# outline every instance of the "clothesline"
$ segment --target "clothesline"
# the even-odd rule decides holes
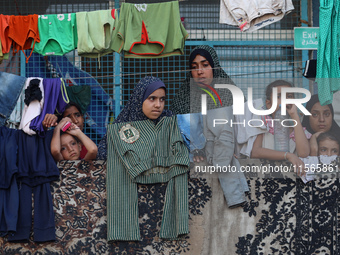
[[[106,10],[75,12],[59,14],[36,14],[20,16],[16,15],[1,15],[0,22],[2,28],[0,32],[0,36],[3,54],[9,53],[12,47],[14,53],[21,51],[25,54],[27,64],[33,52],[46,56],[52,55],[61,56],[77,48],[80,56],[100,59],[100,57],[114,52],[121,53],[121,51],[125,52],[125,57],[151,58],[158,57],[167,57],[173,55],[184,55],[183,51],[184,43],[188,35],[181,21],[179,10],[179,6],[177,1],[148,4],[135,4],[122,2],[120,16],[115,8]],[[31,54],[26,56],[24,50],[32,49]],[[165,33],[157,33],[158,29],[163,30]],[[135,18],[131,21],[129,18],[131,14]],[[126,41],[122,39],[125,37],[130,39]],[[8,28],[8,34],[3,32]],[[6,54],[4,58],[9,58]]]
[[[247,74],[243,74],[229,75],[230,77],[243,76],[257,74],[275,73],[279,73],[283,72],[299,70],[301,68],[296,68],[292,69],[289,69],[277,71],[265,72],[259,72]],[[182,79],[176,79],[170,80],[162,79],[162,81],[166,83],[171,82],[181,82],[184,80]],[[150,74],[148,75],[154,74],[158,74],[161,72],[157,72],[153,73],[139,73],[142,74]],[[93,78],[105,78],[109,76],[107,76],[97,76]],[[124,85],[132,85],[136,83],[134,83],[124,83]],[[122,85],[122,83],[118,83],[120,84],[114,84],[117,85]],[[74,78],[77,79],[82,79],[80,78]]]
[[[192,70],[190,69],[183,69],[179,70],[169,71],[145,72],[131,73],[126,74],[112,75],[95,76],[89,77],[75,77],[71,79],[83,79],[102,78],[106,78],[125,77],[143,75],[155,75],[159,74],[176,73],[188,72]],[[296,68],[280,70],[272,71],[257,72],[238,74],[229,74],[230,77],[236,77],[253,75],[257,74],[276,73],[291,71],[299,71],[303,68],[299,67],[296,67]],[[247,65],[237,66],[226,67],[223,69],[242,68],[250,67],[269,66],[273,66],[273,62],[268,64]],[[275,65],[299,64],[303,63],[303,61],[291,61],[293,62],[288,62],[276,63]],[[211,68],[214,69],[219,69],[217,68]]]

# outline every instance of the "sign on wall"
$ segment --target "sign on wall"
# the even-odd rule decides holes
[[[294,49],[297,50],[316,50],[318,47],[319,27],[297,27],[295,28],[294,29]]]

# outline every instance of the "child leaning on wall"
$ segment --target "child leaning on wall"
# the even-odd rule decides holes
[[[287,160],[292,163],[295,169],[301,166],[302,171],[304,168],[304,163],[299,157],[303,158],[308,156],[310,152],[310,148],[309,143],[304,130],[301,124],[300,118],[297,109],[296,105],[287,105],[287,111],[291,119],[295,120],[297,124],[294,128],[290,127],[290,143],[295,143],[295,147],[294,151],[278,151],[274,149],[274,142],[269,142],[265,140],[270,140],[274,141],[274,132],[269,132],[262,134],[257,135],[252,148],[251,154],[251,158],[257,158],[273,160]],[[282,80],[276,80],[268,85],[266,89],[266,98],[265,105],[267,109],[271,108],[273,101],[273,88],[277,88],[277,105],[275,111],[271,115],[266,117],[275,119],[274,118],[276,111],[280,110],[281,98],[281,89],[284,87],[293,87],[292,83]],[[294,93],[287,93],[287,98],[294,98]],[[273,130],[273,128],[269,126],[269,130]],[[274,125],[278,124],[280,123],[275,122]],[[272,122],[267,122],[268,124]]]

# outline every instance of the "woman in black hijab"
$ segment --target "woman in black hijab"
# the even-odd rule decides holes
[[[310,156],[317,156],[318,150],[317,142],[316,140],[320,133],[329,132],[335,136],[339,141],[340,135],[340,128],[334,119],[334,110],[332,105],[330,104],[322,106],[319,101],[318,94],[316,94],[311,97],[305,108],[312,114],[309,116],[304,116],[302,123],[302,126],[306,128],[308,132],[312,134],[312,136],[310,139],[311,152]]]

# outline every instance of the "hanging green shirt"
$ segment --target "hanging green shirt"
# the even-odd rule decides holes
[[[188,151],[183,141],[177,125],[177,119],[175,115],[174,117],[163,117],[156,125],[151,120],[137,121],[129,123],[117,123],[108,126],[108,151],[107,174],[107,189],[108,209],[107,213],[108,221],[108,241],[118,240],[131,241],[140,240],[140,234],[138,222],[138,204],[137,183],[146,184],[150,184],[168,182],[165,198],[164,211],[161,225],[160,238],[175,239],[189,232],[188,227],[188,182],[189,156]]]
[[[114,37],[113,42],[112,49],[119,53],[123,50],[125,58],[154,58],[167,57],[173,55],[183,55],[185,42],[188,34],[183,25],[180,18],[179,7],[178,1],[172,1],[170,2],[148,4],[142,4],[122,3],[119,20],[113,34]]]

